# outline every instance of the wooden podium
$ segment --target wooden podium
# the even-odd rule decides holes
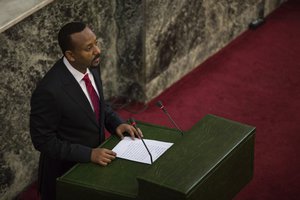
[[[78,164],[61,177],[57,179],[57,199],[61,200],[70,199],[87,199],[91,200],[96,199],[119,200],[124,199],[138,199],[142,200],[147,199],[216,199],[231,199],[253,178],[254,140],[255,127],[246,125],[212,115],[207,115],[182,136],[177,130],[143,123],[137,124],[142,129],[145,139],[152,139],[175,143],[170,149],[151,165],[139,163],[118,158],[105,167],[90,163],[86,164]],[[119,142],[118,137],[113,136],[100,146],[111,149]]]

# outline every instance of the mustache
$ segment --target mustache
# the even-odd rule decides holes
[[[93,65],[93,63],[96,59],[100,58],[101,55],[99,54],[97,54],[93,59],[90,64],[90,65],[91,68],[96,67],[99,65],[95,66],[97,65]]]
[[[93,61],[99,58],[100,58],[100,54],[98,54],[94,57]]]

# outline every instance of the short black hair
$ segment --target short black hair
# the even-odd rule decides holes
[[[60,29],[60,30],[58,34],[58,42],[60,47],[63,54],[68,50],[70,50],[72,49],[72,45],[70,36],[71,34],[83,31],[87,26],[85,23],[81,22],[71,22],[66,24]]]

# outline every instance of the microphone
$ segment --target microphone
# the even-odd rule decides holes
[[[175,127],[181,134],[183,137],[183,131],[179,128],[175,122],[171,117],[165,108],[161,101],[159,101],[155,104],[168,116],[169,119]]]
[[[148,148],[142,137],[140,137],[140,138],[144,145],[150,157],[151,164],[153,164],[153,159],[149,149]],[[128,122],[138,131],[138,130],[135,120],[133,118],[129,118]]]

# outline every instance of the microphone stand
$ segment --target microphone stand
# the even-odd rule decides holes
[[[171,117],[165,108],[161,101],[159,101],[155,104],[168,116],[169,119],[175,127],[181,134],[183,137],[183,131],[179,128],[175,122]]]
[[[151,164],[153,164],[153,160],[152,155],[150,152],[150,151],[147,146],[142,137],[140,137],[140,138],[146,149],[150,157]],[[130,117],[129,122],[138,132],[138,128],[137,128],[135,120],[132,118],[131,119]]]

